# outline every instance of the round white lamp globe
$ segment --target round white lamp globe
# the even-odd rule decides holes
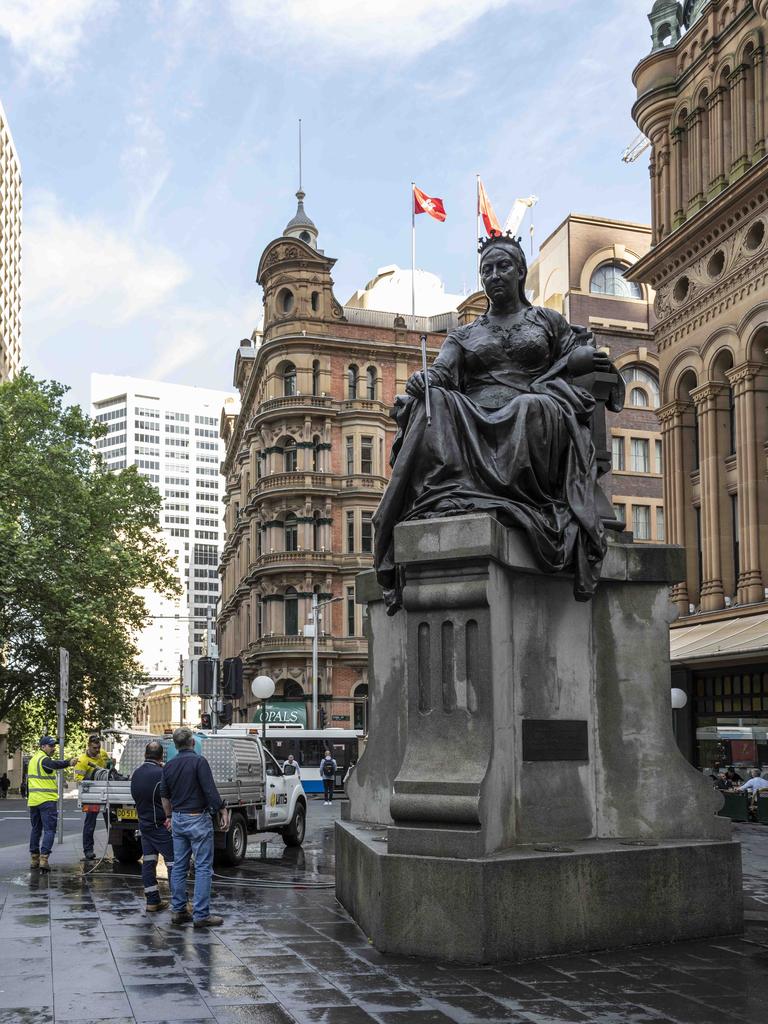
[[[270,677],[264,676],[256,676],[251,683],[251,688],[253,696],[260,700],[267,700],[275,693],[275,683]]]
[[[687,703],[687,694],[681,689],[672,687],[671,690],[671,703],[672,709],[677,710],[684,708]]]

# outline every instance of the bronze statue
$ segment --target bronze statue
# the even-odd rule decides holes
[[[525,294],[527,263],[519,241],[506,234],[481,241],[480,277],[490,305],[487,313],[448,334],[428,375],[432,425],[426,426],[424,372],[413,373],[406,385],[407,398],[398,398],[393,414],[399,429],[391,453],[392,476],[375,516],[375,566],[391,615],[400,607],[400,587],[393,555],[393,531],[398,522],[490,511],[507,525],[523,529],[542,570],[552,573],[572,571],[576,600],[590,600],[598,581],[607,543],[596,500],[597,472],[590,426],[596,399],[577,377],[613,370],[609,357],[595,348],[590,332],[570,325],[556,310],[532,306]],[[623,406],[623,383],[619,376],[607,404],[615,412]]]

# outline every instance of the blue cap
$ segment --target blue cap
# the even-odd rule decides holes
[[[45,735],[40,737],[39,746],[41,747],[49,745],[54,746],[58,745],[58,739],[48,735]]]

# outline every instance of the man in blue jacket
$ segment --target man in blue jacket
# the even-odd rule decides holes
[[[172,735],[177,754],[164,765],[162,782],[159,790],[166,816],[171,816],[174,850],[171,881],[172,923],[180,925],[192,920],[196,928],[217,927],[223,923],[223,917],[210,914],[210,901],[214,839],[213,814],[217,817],[219,827],[225,831],[229,826],[229,813],[215,785],[210,766],[205,758],[195,752],[194,736],[189,728],[179,727]],[[195,873],[193,915],[188,912],[186,887],[188,868],[192,853],[195,859]]]
[[[156,874],[158,856],[163,855],[170,881],[174,858],[173,840],[171,834],[171,820],[165,811],[160,794],[163,772],[163,746],[158,740],[152,740],[145,747],[145,762],[133,772],[131,779],[131,794],[135,803],[138,817],[143,857],[142,864],[142,878],[146,901],[146,912],[153,913],[167,909],[170,901],[161,899]]]

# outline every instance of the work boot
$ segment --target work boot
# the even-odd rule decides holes
[[[31,853],[30,866],[31,869],[36,869],[40,867],[40,857],[39,853]]]
[[[187,908],[179,912],[173,912],[171,918],[171,923],[174,925],[182,925],[192,921],[192,916]]]
[[[49,862],[49,855],[44,854],[40,854],[39,859],[39,867],[40,871],[46,873],[50,871]]]
[[[166,910],[170,906],[170,902],[167,900],[160,900],[159,902],[146,904],[146,913],[154,913]]]
[[[221,926],[223,923],[223,917],[215,915],[209,915],[206,919],[195,920],[193,924],[194,928],[212,928]]]

